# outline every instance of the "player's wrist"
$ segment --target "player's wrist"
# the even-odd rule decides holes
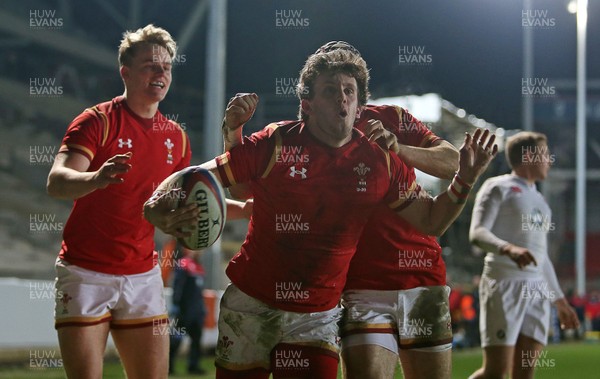
[[[226,131],[230,132],[239,130],[246,123],[244,122],[232,124],[231,122],[228,122],[227,117],[224,117],[221,125],[223,132],[227,132]]]
[[[505,243],[505,244],[499,247],[498,249],[498,253],[501,255],[508,255],[511,244],[509,243]]]
[[[222,132],[225,142],[232,144],[237,140],[240,138],[242,132],[241,127],[239,127],[233,128],[228,125],[225,118],[224,118],[222,122]]]
[[[463,204],[465,203],[472,188],[472,186],[466,182],[460,177],[458,172],[457,172],[451,182],[447,190],[448,196],[453,203],[458,204]]]

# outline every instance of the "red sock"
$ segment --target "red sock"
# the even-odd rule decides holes
[[[316,347],[290,344],[280,343],[271,351],[271,366],[274,379],[284,378],[331,379],[336,379],[337,375],[339,359],[339,355],[329,350]]]
[[[263,368],[258,368],[247,370],[230,370],[217,366],[216,373],[216,379],[269,379],[269,371]]]

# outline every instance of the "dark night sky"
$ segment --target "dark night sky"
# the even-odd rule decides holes
[[[522,0],[228,0],[227,96],[240,92],[252,91],[261,94],[274,95],[276,78],[296,78],[307,56],[328,40],[345,40],[358,47],[371,69],[371,91],[374,97],[435,92],[456,105],[499,126],[511,129],[520,127],[521,115],[522,45]],[[554,25],[548,28],[535,28],[535,78],[575,78],[576,32],[575,16],[566,11],[567,0],[532,0],[534,9],[546,12]],[[70,6],[75,19],[64,22],[77,24],[79,33],[84,33],[108,49],[115,50],[123,30],[96,2],[70,1]],[[140,25],[151,23],[167,28],[176,38],[198,0],[144,0]],[[179,82],[203,90],[207,16],[184,53],[187,57],[186,64],[176,67],[173,88],[175,93]],[[600,2],[590,0],[588,36],[588,78],[600,78],[600,47],[596,36],[600,35]],[[400,65],[399,46],[419,47],[431,58],[431,65]],[[300,19],[306,19],[306,26],[299,29],[276,27],[277,11],[301,12]],[[129,10],[127,1],[106,0],[126,17]],[[24,4],[11,0],[17,13],[28,13]],[[121,86],[115,66],[115,84]],[[48,6],[58,7],[59,2],[49,1]]]
[[[256,1],[232,0],[229,5],[228,52],[228,92],[243,91],[274,91],[274,77],[296,75],[307,55],[328,40],[345,40],[355,45],[362,53],[371,69],[371,92],[375,95],[387,96],[397,94],[436,92],[446,99],[476,115],[505,128],[519,128],[521,117],[522,39],[522,1],[462,0],[422,0],[416,1],[382,0],[369,2],[352,0],[306,1]],[[533,9],[546,10],[548,19],[554,19],[554,27],[534,29],[535,47],[535,77],[550,78],[575,78],[576,30],[575,16],[566,12],[565,1],[545,1],[535,0]],[[588,77],[600,77],[599,45],[594,37],[600,34],[598,24],[600,12],[599,3],[590,4],[588,36]],[[309,18],[309,27],[302,29],[276,29],[275,24],[275,10],[291,10],[302,10],[302,17]],[[399,65],[399,46],[416,46],[424,48],[424,52],[431,55],[431,65]]]

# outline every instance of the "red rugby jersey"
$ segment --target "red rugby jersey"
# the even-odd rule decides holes
[[[441,256],[441,249],[435,237],[426,235],[418,231],[386,207],[378,207],[366,225],[357,247],[357,251],[351,262],[347,278],[346,289],[395,290],[411,289],[420,286],[442,285],[446,283],[446,273],[445,264]],[[396,106],[367,106],[356,125],[361,132],[369,119],[376,119],[381,121],[386,129],[393,132],[401,144],[420,147],[428,147],[440,138],[433,133],[424,125],[405,110]],[[412,173],[415,169],[409,168]]]
[[[191,154],[188,137],[179,125],[169,120],[158,111],[152,119],[143,119],[128,108],[124,98],[120,96],[85,110],[70,124],[64,137],[59,152],[74,152],[86,156],[91,162],[88,171],[97,171],[106,160],[118,154],[133,153],[129,163],[133,166],[125,176],[122,184],[113,184],[75,200],[73,208],[64,229],[62,246],[59,257],[72,264],[100,272],[118,275],[142,273],[151,269],[157,263],[154,259],[154,228],[142,215],[144,202],[150,197],[154,190],[167,176],[189,165]]]
[[[409,204],[412,197],[398,191],[399,186],[406,186],[412,195],[419,190],[415,182],[414,174],[396,157],[369,142],[363,134],[355,130],[351,141],[343,147],[333,148],[321,143],[306,129],[301,121],[273,124],[245,139],[243,144],[217,158],[218,169],[225,186],[248,182],[254,196],[254,208],[247,237],[239,252],[229,263],[227,273],[232,282],[244,292],[276,308],[298,312],[316,312],[333,308],[338,302],[345,283],[347,270],[361,232],[370,214],[377,205],[384,204],[397,211]]]

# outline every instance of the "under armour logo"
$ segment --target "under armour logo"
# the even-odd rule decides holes
[[[122,138],[119,138],[119,145],[118,143],[119,148],[123,148],[123,147],[127,146],[127,148],[131,149],[132,147],[132,141],[129,137],[125,142]]]
[[[300,174],[302,179],[306,179],[307,175],[306,176],[307,169],[305,168],[303,168],[299,170],[294,166],[291,166],[290,169],[290,177],[295,178],[296,173],[297,174]]]

